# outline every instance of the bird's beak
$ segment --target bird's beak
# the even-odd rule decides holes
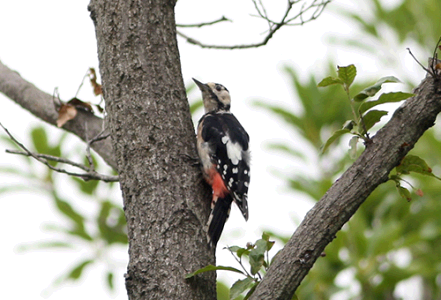
[[[201,82],[194,78],[192,78],[193,80],[197,85],[202,92],[207,91],[211,90],[210,89],[209,86]]]

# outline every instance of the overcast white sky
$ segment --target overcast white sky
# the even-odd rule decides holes
[[[302,27],[283,28],[264,48],[246,50],[205,50],[188,44],[178,37],[185,83],[190,83],[192,76],[204,82],[213,81],[225,85],[232,95],[232,110],[250,134],[252,155],[252,173],[249,197],[250,219],[245,223],[238,209],[233,210],[218,246],[218,264],[233,265],[233,261],[227,252],[220,250],[227,245],[237,244],[244,246],[247,241],[255,241],[266,227],[287,235],[295,230],[295,219],[300,220],[311,205],[304,196],[288,192],[283,182],[270,173],[276,169],[290,174],[312,172],[315,168],[287,159],[264,148],[271,141],[288,141],[299,144],[298,136],[287,130],[281,121],[250,105],[252,100],[259,99],[280,104],[295,111],[300,111],[288,79],[281,71],[284,65],[294,66],[302,79],[314,72],[320,77],[326,75],[328,58],[332,56],[338,65],[357,64],[358,74],[374,75],[378,77],[389,75],[400,76],[384,69],[380,71],[377,61],[353,50],[332,46],[326,42],[331,36],[349,36],[355,34],[355,28],[340,20],[332,12],[332,5],[346,6],[359,11],[366,11],[362,0],[354,7],[351,0],[333,2],[319,19]],[[98,69],[94,28],[87,9],[88,0],[65,1],[45,0],[40,1],[22,0],[18,1],[4,1],[0,3],[0,58],[4,64],[15,70],[42,90],[51,93],[57,86],[63,100],[74,96],[82,77],[90,66]],[[59,252],[37,251],[17,254],[17,245],[51,238],[41,227],[41,223],[56,223],[58,219],[50,201],[43,196],[29,193],[1,195],[0,228],[12,230],[2,232],[2,246],[0,250],[0,299],[40,299],[48,296],[52,299],[102,299],[106,298],[127,299],[122,274],[126,268],[122,267],[116,294],[109,295],[103,285],[102,270],[88,271],[80,282],[52,290],[46,289],[55,277],[81,257],[82,252]],[[253,10],[252,1],[219,1],[179,0],[176,11],[178,23],[194,23],[213,20],[225,15],[235,23],[221,24],[204,29],[185,29],[186,34],[205,42],[224,44],[255,42],[262,39],[266,23],[248,16]],[[27,128],[40,122],[1,94],[0,121],[22,141],[27,141]],[[402,58],[405,67],[418,71],[404,49],[391,49],[391,53]],[[269,13],[277,17],[285,7],[285,1],[272,1]],[[0,149],[0,165],[20,162]],[[121,264],[125,262],[127,250],[121,249],[114,252]],[[92,97],[86,86],[82,93],[84,100]],[[2,178],[2,184],[8,184],[8,178]],[[190,98],[194,99],[199,95],[191,93]]]

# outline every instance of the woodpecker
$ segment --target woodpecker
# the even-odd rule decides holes
[[[249,136],[237,119],[230,111],[231,98],[229,92],[223,85],[210,82],[205,84],[193,78],[202,93],[205,113],[199,121],[197,132],[197,148],[202,167],[205,180],[212,186],[211,212],[207,224],[208,229],[207,234],[209,243],[215,247],[221,235],[225,223],[229,216],[232,202],[236,203],[244,218],[248,221],[248,210],[247,195],[250,178],[250,165]]]

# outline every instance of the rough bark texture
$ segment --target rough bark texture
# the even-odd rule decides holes
[[[180,59],[177,45],[174,12],[175,1],[156,0],[146,1],[124,1],[92,0],[89,7],[96,29],[101,74],[116,162],[123,194],[129,241],[129,262],[126,278],[126,285],[130,299],[216,299],[215,273],[211,272],[189,281],[184,279],[185,274],[215,262],[214,250],[209,248],[204,228],[209,212],[209,192],[203,183],[200,171],[187,156],[196,157],[194,130],[190,114],[181,72]]]
[[[377,186],[386,181],[391,170],[400,163],[403,158],[427,129],[434,125],[435,120],[441,109],[441,81],[428,76],[415,91],[416,95],[405,102],[401,107],[397,109],[389,122],[377,133],[361,156],[355,162],[333,185],[322,198],[308,213],[285,247],[277,256],[263,280],[259,285],[250,299],[291,299],[296,289],[327,245],[334,239],[336,234]]]
[[[92,0],[89,8],[96,27],[101,72],[112,137],[113,151],[108,140],[94,144],[94,149],[111,165],[119,171],[128,226],[130,259],[126,279],[129,299],[215,299],[215,273],[205,273],[189,281],[184,280],[184,275],[214,262],[214,250],[208,247],[204,227],[209,211],[210,190],[203,184],[199,169],[188,156],[196,157],[194,132],[181,74],[174,19],[174,1],[166,0],[132,1]],[[285,247],[277,256],[268,272],[250,299],[291,299],[293,294],[316,260],[342,227],[377,186],[387,180],[390,172],[403,158],[426,130],[432,126],[441,108],[441,84],[439,79],[427,77],[416,91],[416,96],[405,102],[394,114],[390,121],[373,138],[363,153],[310,211]],[[51,124],[55,124],[57,115],[50,95],[43,92],[0,63],[0,91],[38,117]],[[80,114],[63,127],[84,139],[93,137],[102,130],[102,120],[89,114]],[[86,121],[89,132],[85,132]]]
[[[56,122],[58,117],[58,113],[55,109],[53,96],[42,91],[37,88],[31,83],[22,78],[18,73],[10,69],[0,62],[0,91],[5,95],[30,112],[39,118],[48,123],[56,126]],[[62,128],[74,134],[85,141],[90,140],[99,134],[103,129],[103,120],[91,114],[81,111],[80,110],[75,119],[68,121]],[[92,144],[92,148],[111,166],[116,169],[116,163],[114,159],[113,150],[111,144],[110,139],[106,139]]]

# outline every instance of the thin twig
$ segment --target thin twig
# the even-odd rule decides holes
[[[87,131],[88,133],[87,127],[87,123],[85,124],[86,138],[87,143],[86,150],[86,156],[88,160],[90,167],[91,170],[95,171],[95,167],[93,161],[90,150],[91,149],[91,145],[95,142],[106,139],[107,138],[111,135],[109,134],[103,135],[103,134],[106,130],[104,129],[96,136],[90,140],[87,137]]]
[[[57,172],[66,174],[72,176],[79,177],[86,181],[91,180],[100,180],[106,182],[115,182],[119,181],[118,176],[104,175],[100,174],[81,164],[66,159],[45,154],[34,153],[29,150],[21,143],[0,123],[0,125],[11,139],[21,148],[25,151],[10,150],[6,150],[7,153],[28,156],[33,158],[45,165],[52,170]],[[67,164],[80,169],[87,173],[78,173],[70,172],[64,169],[52,166],[48,161],[55,161],[61,163]]]
[[[418,64],[428,73],[433,77],[435,77],[431,70],[430,70],[420,63],[413,54],[410,49],[411,48],[405,48],[407,49],[409,53]]]
[[[440,44],[441,42],[441,37],[440,37],[434,49],[433,56],[432,55],[433,59],[431,60],[430,67],[431,69],[433,74],[439,74],[439,73],[436,68],[436,66],[438,62],[438,56],[437,52]]]
[[[78,88],[74,98],[77,98],[78,94],[79,94],[80,90],[82,87],[84,83],[84,80],[87,79],[85,78],[89,76],[89,70],[88,70],[85,75],[84,75],[80,84]]]
[[[5,152],[10,154],[14,154],[26,156],[31,156],[35,155],[35,156],[39,158],[57,162],[60,163],[64,163],[80,169],[86,172],[90,170],[85,165],[76,163],[76,162],[63,158],[41,153],[34,153],[30,151],[28,152],[29,151],[12,150],[6,149]],[[29,155],[32,154],[34,154],[33,155]]]
[[[110,138],[110,133],[109,133],[105,135],[103,135],[106,130],[104,128],[97,136],[90,140],[90,145],[94,143],[108,138],[109,136]]]
[[[85,123],[85,132],[87,144],[86,149],[86,157],[88,161],[89,165],[91,171],[95,171],[95,167],[93,161],[90,150],[90,141],[88,137],[88,133],[87,120]]]
[[[58,111],[60,108],[62,104],[62,103],[59,96],[58,89],[59,88],[55,87],[54,90],[52,97],[54,107],[55,111]]]
[[[244,271],[248,277],[254,277],[252,276],[251,276],[243,265],[241,259],[240,261],[228,246],[226,247],[224,247],[228,250],[229,250],[232,255],[239,264]]]
[[[233,21],[229,19],[224,16],[223,15],[220,19],[209,22],[205,22],[193,24],[176,24],[177,27],[186,28],[199,28],[205,26],[207,26],[222,22],[226,21],[231,22]]]
[[[305,24],[318,18],[324,10],[325,8],[332,0],[325,0],[327,1],[321,0],[321,2],[316,4],[317,0],[316,0],[311,4],[305,8],[305,3],[303,4],[301,9],[299,13],[296,15],[287,20],[286,19],[285,25],[290,26],[296,26]],[[307,12],[314,7],[316,9],[315,10],[312,14],[307,20],[303,20],[303,15]],[[302,22],[294,23],[291,22],[300,17],[301,21]]]
[[[255,17],[259,17],[264,19],[267,21],[269,29],[267,30],[271,30],[272,23],[269,19],[267,12],[261,0],[259,0],[259,2],[258,4],[256,0],[252,0],[254,6],[258,14],[259,15]],[[261,6],[262,9],[260,9]],[[256,15],[251,15],[254,16]],[[259,6],[260,4],[260,7]]]
[[[333,0],[315,0],[309,5],[305,7],[305,3],[301,6],[300,12],[292,17],[288,18],[294,4],[301,2],[301,0],[288,0],[286,10],[281,20],[277,22],[270,19],[267,14],[266,10],[261,1],[261,0],[257,4],[256,0],[252,0],[255,8],[259,17],[267,21],[269,28],[265,37],[261,42],[256,43],[233,45],[226,45],[206,44],[185,34],[179,30],[176,34],[185,39],[189,43],[203,48],[218,49],[242,49],[257,48],[266,45],[269,41],[280,28],[284,26],[295,26],[302,25],[318,18],[324,10],[324,8]],[[309,18],[305,20],[303,18],[303,14],[314,8],[316,9]],[[294,23],[292,22],[298,18],[300,18],[300,22]]]

